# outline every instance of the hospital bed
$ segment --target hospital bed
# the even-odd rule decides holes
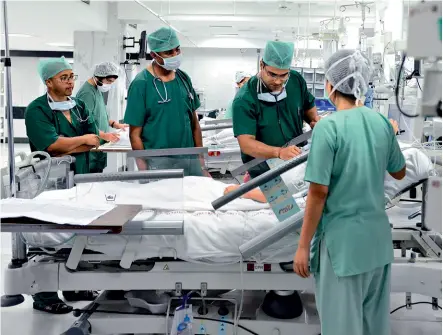
[[[112,190],[119,189],[120,204],[142,203],[144,209],[133,220],[125,225],[125,231],[120,234],[77,232],[75,238],[69,238],[73,233],[57,234],[23,234],[28,242],[58,246],[24,252],[24,244],[17,238],[13,252],[15,258],[4,275],[5,293],[11,296],[58,290],[105,290],[98,300],[76,314],[81,317],[65,334],[166,333],[171,329],[172,318],[167,311],[157,314],[131,306],[126,299],[113,300],[112,291],[156,290],[167,291],[172,299],[168,301],[168,307],[173,310],[175,298],[193,290],[199,295],[192,300],[194,307],[194,329],[201,334],[219,333],[222,327],[228,335],[236,328],[240,334],[291,334],[316,335],[321,333],[313,295],[313,279],[302,279],[293,273],[291,263],[303,217],[303,210],[287,220],[276,224],[274,215],[267,204],[258,204],[239,197],[248,191],[269,181],[279,175],[284,175],[299,168],[306,161],[308,152],[299,157],[282,165],[243,185],[235,191],[222,197],[224,185],[204,190],[204,183],[215,183],[209,179],[182,178],[183,195],[173,183],[182,179],[165,179],[150,184],[136,185],[121,182],[107,185],[111,181],[138,178],[133,174],[77,176],[69,184],[77,186],[64,191],[45,192],[39,198],[53,199],[72,198],[79,189],[83,190],[94,178],[108,183],[95,183],[87,194],[79,192],[81,201],[90,202]],[[436,307],[441,296],[441,236],[426,227],[426,220],[422,217],[422,226],[410,225],[393,226],[393,247],[397,254],[392,269],[392,292],[407,292],[405,303],[411,303],[411,294],[427,295]],[[408,185],[390,186],[390,202],[393,203],[412,188],[428,184],[427,179],[417,174]],[[426,192],[424,192],[422,207],[428,217],[441,208],[426,207]],[[289,319],[279,310],[289,302],[291,307],[285,310],[301,311]],[[307,185],[298,191],[297,203],[302,209]],[[171,172],[177,178],[176,171],[166,172],[154,178],[168,177]],[[42,232],[41,228],[28,226],[28,232]],[[153,191],[153,197],[146,193],[145,188]],[[416,163],[408,159],[408,168]],[[2,223],[2,232],[9,228]]]

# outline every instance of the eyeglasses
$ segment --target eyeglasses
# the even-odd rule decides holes
[[[270,77],[274,79],[278,79],[285,80],[289,78],[290,72],[288,72],[284,74],[279,75],[269,71],[265,68],[267,67],[265,66],[263,67],[266,72]]]
[[[76,81],[78,77],[78,75],[73,75],[67,76],[69,75],[64,75],[60,77],[59,76],[58,80],[63,83],[65,83],[71,81]]]

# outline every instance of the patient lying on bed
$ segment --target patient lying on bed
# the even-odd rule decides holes
[[[43,192],[38,198],[69,200],[73,200],[92,204],[105,202],[105,194],[114,194],[117,204],[141,204],[144,209],[167,210],[181,210],[189,212],[202,211],[213,211],[211,202],[223,195],[239,187],[238,185],[228,185],[219,181],[203,177],[186,177],[182,180],[167,179],[142,185],[122,182],[85,184],[80,185],[73,189],[57,191]],[[402,181],[395,180],[387,174],[385,178],[385,192],[387,200],[392,199],[397,193],[413,183],[428,177],[432,169],[432,163],[426,155],[417,149],[404,146],[403,153],[405,157],[407,169],[406,176]],[[224,206],[221,210],[226,211],[232,210],[245,211],[261,210],[269,207],[263,193],[257,188],[245,194],[241,199],[237,199]],[[298,166],[285,173],[281,177],[293,195],[300,200],[302,208],[304,202],[302,197],[308,188],[308,184],[303,181],[305,172],[306,163]]]
[[[385,178],[385,195],[388,201],[392,199],[398,192],[412,184],[428,177],[433,168],[430,159],[422,152],[419,149],[413,148],[405,144],[400,143],[400,146],[405,157],[407,170],[406,173],[406,177],[402,180],[393,179],[387,172]],[[281,176],[283,180],[293,194],[299,192],[300,188],[295,185],[295,181],[299,186],[304,177],[304,172],[307,163],[304,163],[287,172]],[[267,202],[266,198],[260,189],[257,188],[243,195],[243,198],[252,200],[263,203]],[[240,185],[230,185],[225,188],[224,194],[230,193],[240,187]],[[307,184],[304,184],[304,189],[307,189]]]

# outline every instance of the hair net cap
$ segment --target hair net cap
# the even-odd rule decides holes
[[[248,78],[252,77],[251,76],[249,73],[242,71],[237,71],[235,75],[235,81],[237,84],[243,81],[243,79]]]
[[[342,49],[333,54],[325,63],[325,77],[337,91],[346,94],[351,94],[361,101],[368,90],[370,78],[372,74],[372,67],[369,59],[357,50]]]
[[[175,31],[168,27],[163,27],[148,35],[148,45],[151,51],[156,52],[162,52],[170,50],[177,48],[180,44],[179,40]]]
[[[96,65],[94,71],[94,76],[99,77],[118,76],[119,72],[119,69],[117,65],[111,62],[103,62],[101,63]]]
[[[280,69],[289,69],[291,66],[294,50],[294,45],[292,42],[272,41],[268,41],[265,48],[263,57],[263,61],[268,65]]]
[[[68,61],[62,56],[61,58],[60,58],[41,60],[38,65],[38,72],[42,81],[44,82],[49,79],[53,77],[59,73],[66,70],[72,70],[72,68]]]

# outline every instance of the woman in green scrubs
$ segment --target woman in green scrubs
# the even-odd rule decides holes
[[[86,81],[78,91],[76,97],[84,102],[94,120],[95,124],[99,131],[99,135],[101,139],[101,144],[108,142],[117,142],[120,136],[116,133],[109,132],[109,128],[120,129],[125,129],[126,124],[121,124],[114,120],[110,120],[105,105],[103,93],[108,92],[118,77],[119,71],[118,66],[111,62],[104,62],[99,64],[95,67],[93,77]],[[107,165],[107,154],[103,152],[90,152],[90,173],[102,173]]]
[[[319,121],[314,129],[305,177],[310,184],[302,229],[298,249],[294,258],[294,271],[304,278],[314,273],[316,289],[316,302],[321,321],[322,335],[390,335],[389,319],[390,275],[393,253],[391,229],[385,209],[384,180],[386,171],[396,179],[402,179],[405,175],[405,161],[396,139],[393,125],[382,115],[362,105],[367,91],[371,71],[369,61],[359,51],[339,50],[325,63],[326,90],[332,103],[336,106],[337,112]]]
[[[41,61],[39,65],[39,74],[47,89],[47,93],[31,102],[25,111],[25,123],[31,151],[46,151],[52,156],[62,156],[69,155],[75,157],[75,174],[89,173],[89,151],[93,148],[99,146],[98,130],[95,125],[94,121],[84,103],[76,98],[71,98],[72,92],[76,78],[69,63],[63,58]],[[33,295],[33,308],[42,311],[55,314],[63,314],[71,312],[72,308],[59,299],[57,292],[42,292]],[[93,300],[97,297],[97,293],[92,291],[80,291],[76,292],[63,292],[64,296],[68,301]]]
[[[180,43],[174,30],[170,28],[161,28],[148,36],[148,44],[154,61],[134,78],[128,90],[127,105],[124,119],[126,123],[130,125],[130,139],[133,150],[164,149],[175,148],[202,147],[202,135],[196,111],[200,106],[200,102],[189,77],[185,72],[179,69],[181,62],[181,56]],[[203,175],[203,169],[204,163],[190,157],[162,157],[138,162],[139,169],[166,169],[183,168],[186,175]]]
[[[242,159],[245,164],[255,158],[277,158],[288,160],[300,154],[301,150],[294,146],[283,147],[286,143],[303,133],[303,122],[305,121],[313,127],[319,119],[313,97],[308,90],[304,79],[298,72],[290,70],[294,49],[293,43],[287,43],[279,41],[269,41],[266,46],[263,58],[260,63],[260,71],[258,75],[251,78],[242,88],[236,96],[233,103],[233,123],[234,135],[238,140],[242,153]],[[267,163],[263,163],[249,170],[249,174],[253,178],[269,170]]]

